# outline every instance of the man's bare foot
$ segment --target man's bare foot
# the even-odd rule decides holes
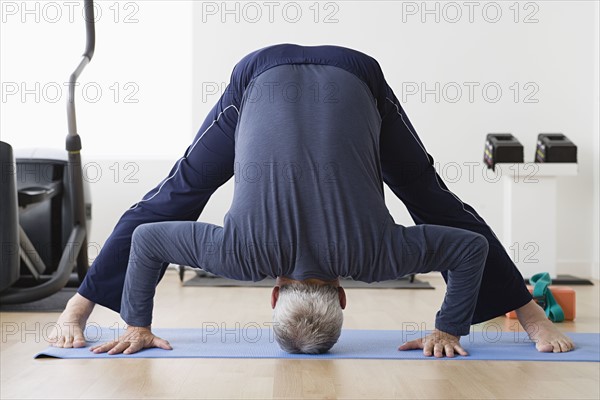
[[[541,352],[567,352],[572,350],[576,347],[571,339],[559,331],[556,327],[547,317],[543,309],[533,300],[516,311],[519,321],[528,334],[530,339],[536,343],[536,349]]]
[[[86,344],[83,330],[88,319],[94,307],[95,303],[76,293],[68,302],[66,307],[60,316],[54,327],[47,338],[48,343],[55,347],[68,348],[75,348],[84,347]]]

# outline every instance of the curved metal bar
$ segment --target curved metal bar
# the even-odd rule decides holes
[[[87,57],[91,61],[94,53],[95,47],[95,22],[94,7],[93,0],[84,0],[84,8],[86,28],[86,47],[83,56]]]
[[[68,88],[69,92],[67,108],[68,128],[68,134],[72,136],[77,135],[76,116],[74,99],[75,95],[75,88],[77,79],[83,70],[90,60],[87,56],[84,56],[81,61],[77,68],[71,75],[69,79],[69,84]]]
[[[71,137],[77,135],[76,115],[75,106],[75,88],[77,80],[80,75],[92,58],[95,50],[95,34],[94,7],[93,0],[84,0],[84,9],[86,29],[86,47],[82,59],[75,70],[70,76],[69,78],[67,110],[68,128],[68,133]]]

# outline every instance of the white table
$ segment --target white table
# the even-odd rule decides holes
[[[557,273],[556,266],[557,208],[557,178],[561,176],[577,176],[578,168],[577,163],[530,163],[502,163],[496,164],[497,173],[502,173],[503,189],[503,233],[501,241],[522,274],[526,279],[539,272],[549,272],[554,279]]]

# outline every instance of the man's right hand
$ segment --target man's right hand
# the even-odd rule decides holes
[[[445,332],[436,329],[430,334],[422,338],[410,341],[405,343],[397,349],[401,351],[408,350],[423,349],[423,354],[428,357],[433,355],[438,358],[444,357],[444,355],[451,358],[455,356],[455,352],[463,356],[467,356],[468,354],[460,344],[460,338]]]
[[[102,353],[106,352],[110,355],[123,353],[124,354],[133,354],[145,348],[153,348],[155,347],[167,350],[173,350],[168,341],[167,341],[154,335],[151,331],[149,327],[136,327],[128,326],[126,332],[117,340],[89,348],[95,353]]]

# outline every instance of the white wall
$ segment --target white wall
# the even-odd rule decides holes
[[[194,129],[190,125],[191,103],[191,6],[189,1],[146,1],[124,2],[96,1],[96,51],[92,61],[81,76],[76,98],[78,125],[86,155],[134,156],[155,154],[175,156],[181,153]],[[17,2],[2,0],[0,7],[2,11],[1,50],[2,110],[1,136],[15,147],[37,145],[63,148],[66,134],[66,88],[63,84],[77,64],[84,49],[84,29],[81,2],[57,2],[51,1]],[[70,16],[69,3],[77,5]],[[22,97],[25,89],[33,92]],[[62,87],[62,92],[57,92],[56,87]]]
[[[360,49],[378,59],[388,80],[403,104],[451,189],[476,208],[501,235],[501,183],[490,183],[482,175],[485,171],[480,162],[486,132],[512,132],[524,143],[526,160],[532,160],[537,132],[563,132],[579,146],[580,175],[559,181],[558,250],[559,272],[587,276],[598,275],[598,175],[598,113],[598,40],[598,6],[596,2],[558,1],[512,2],[475,2],[471,17],[466,2],[427,2],[427,9],[438,7],[439,23],[435,14],[423,14],[423,2],[354,1],[320,2],[273,2],[270,16],[267,2],[228,2],[136,1],[137,10],[119,2],[119,20],[114,22],[113,2],[99,2],[103,14],[97,25],[98,42],[96,56],[82,77],[82,83],[96,82],[104,93],[98,102],[79,101],[78,112],[86,160],[100,160],[105,176],[112,176],[114,162],[138,162],[140,183],[127,185],[107,182],[92,184],[95,214],[93,240],[102,243],[122,210],[167,174],[168,166],[182,153],[219,94],[206,91],[225,86],[233,66],[247,52],[275,43],[288,42],[310,45],[335,44]],[[62,82],[75,65],[83,46],[81,13],[72,24],[65,20],[52,24],[43,15],[39,23],[3,12],[1,33],[1,81],[8,84]],[[14,95],[2,100],[0,135],[15,146],[48,145],[62,147],[66,128],[64,98],[54,104],[48,98],[36,103],[29,94],[24,101]],[[232,197],[231,183],[219,190],[200,219],[220,224]],[[440,100],[409,91],[422,85],[431,90],[437,84],[463,88],[462,97],[453,103],[454,91],[440,92]],[[126,103],[122,97],[115,102],[110,86],[117,82],[123,96],[127,82],[137,84],[136,103]],[[399,223],[412,223],[401,204],[388,192],[391,211]],[[501,87],[502,93],[497,102],[485,98],[481,88],[485,85]],[[479,84],[470,102],[467,83]],[[124,23],[123,18],[133,12],[137,23]],[[478,162],[471,177],[466,162]],[[463,13],[459,21],[452,23],[458,9]],[[455,165],[461,166],[460,177],[455,177]],[[521,97],[515,102],[515,81]],[[493,24],[498,7],[503,15]],[[35,53],[45,61],[36,63]],[[302,15],[295,23],[297,9]],[[523,98],[536,90],[531,99]],[[515,9],[520,11],[515,23]],[[487,95],[495,96],[491,87]]]
[[[595,113],[594,124],[593,161],[593,185],[594,189],[593,198],[593,214],[592,223],[593,227],[592,244],[592,276],[598,280],[600,276],[600,234],[599,230],[600,224],[600,153],[600,85],[600,3],[596,2],[594,11],[595,21],[594,35],[595,39],[595,58],[594,56],[595,64],[594,95],[593,113]]]

